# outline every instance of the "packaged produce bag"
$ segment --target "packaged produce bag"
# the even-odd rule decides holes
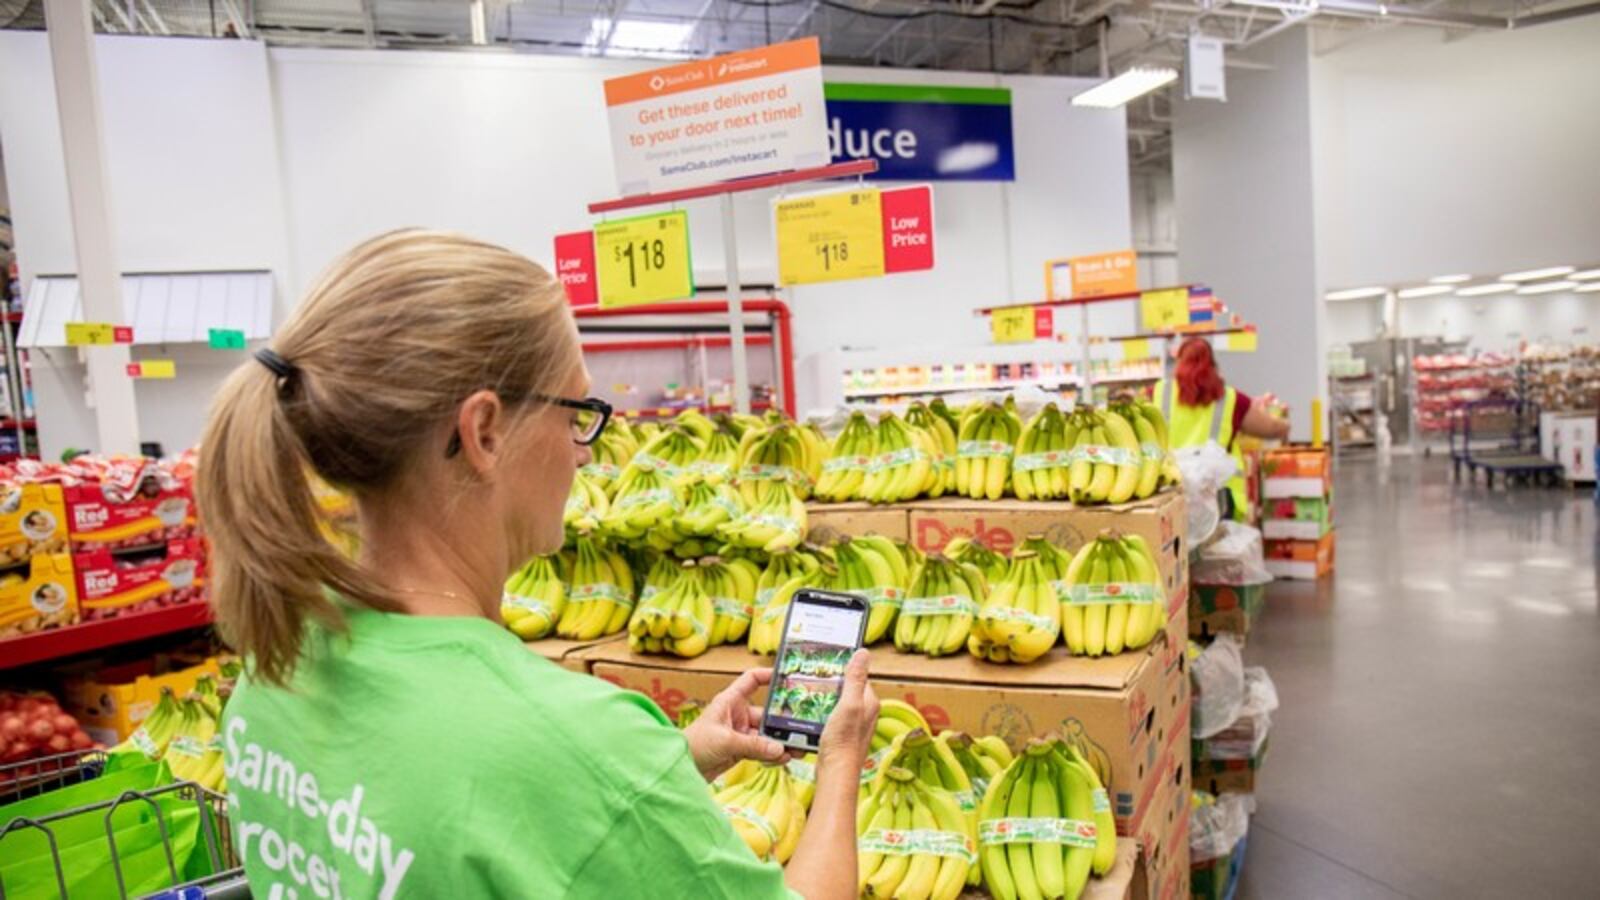
[[[1254,806],[1254,798],[1247,794],[1225,793],[1215,798],[1213,802],[1191,808],[1190,842],[1190,861],[1192,866],[1199,866],[1212,860],[1221,859],[1230,855],[1248,830],[1249,818]]]
[[[1237,719],[1245,698],[1244,666],[1242,660],[1242,642],[1236,634],[1219,634],[1193,661],[1191,671],[1194,688],[1192,735],[1194,740],[1203,740],[1226,729]]]
[[[1265,568],[1263,535],[1260,530],[1251,526],[1229,520],[1221,522],[1216,528],[1210,541],[1195,552],[1191,562],[1191,582],[1200,585],[1218,585],[1239,587],[1265,584],[1273,581],[1273,575]]]

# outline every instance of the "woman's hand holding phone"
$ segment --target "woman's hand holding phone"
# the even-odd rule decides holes
[[[772,681],[772,669],[749,669],[711,700],[699,716],[684,732],[697,768],[707,780],[713,779],[741,760],[748,758],[771,764],[786,761],[788,755],[783,745],[761,734],[759,730],[762,716],[761,707],[752,705],[751,699],[758,689]],[[869,739],[873,725],[868,725]]]

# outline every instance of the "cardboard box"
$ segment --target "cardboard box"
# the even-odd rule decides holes
[[[10,484],[4,486],[3,498],[0,502],[0,567],[14,564],[39,554],[58,553],[67,550],[68,541],[66,509],[61,486],[57,484]]]
[[[1037,533],[1073,553],[1105,529],[1113,528],[1145,537],[1156,556],[1169,594],[1187,579],[1188,554],[1185,503],[1180,491],[1169,489],[1146,500],[1111,506],[1079,506],[1061,502],[1008,500],[982,501],[951,497],[908,503],[910,539],[925,552],[936,552],[958,535],[980,538],[988,547],[1008,554],[1029,535]]]
[[[1331,456],[1327,448],[1293,446],[1266,451],[1262,464],[1263,487],[1262,494],[1266,500],[1297,497],[1326,497],[1332,487]]]
[[[1268,519],[1263,522],[1262,531],[1264,539],[1279,540],[1292,540],[1317,541],[1332,529],[1331,522],[1323,522],[1281,519]]]
[[[1266,585],[1240,586],[1208,585],[1194,584],[1190,588],[1189,617],[1189,637],[1207,641],[1219,634],[1228,633],[1246,636],[1265,606]]]
[[[1146,865],[1140,849],[1134,841],[1120,841],[1112,869],[1103,877],[1091,877],[1078,900],[1147,900],[1150,896],[1146,879]],[[960,896],[962,900],[992,900],[991,895],[985,890],[967,887]]]
[[[122,497],[102,483],[85,483],[63,488],[72,552],[78,553],[146,546],[193,537],[196,524],[195,504],[187,485],[167,489],[153,476],[141,481],[140,489],[130,497]]]
[[[1181,898],[1187,893],[1189,881],[1189,850],[1188,845],[1190,780],[1188,766],[1178,766],[1175,762],[1163,774],[1157,791],[1135,835],[1143,852],[1146,882],[1149,886],[1148,895],[1153,898]]]
[[[65,553],[34,555],[28,562],[0,577],[0,639],[71,624],[78,622],[80,610],[71,557]]]
[[[1264,542],[1266,568],[1274,577],[1303,580],[1315,580],[1332,571],[1334,563],[1335,532],[1330,531],[1318,540],[1312,541],[1286,540],[1268,540]]]
[[[1241,872],[1248,840],[1247,832],[1228,855],[1192,865],[1190,874],[1191,882],[1190,896],[1198,900],[1224,900],[1232,896]]]
[[[1287,520],[1332,523],[1332,499],[1330,495],[1313,497],[1290,497],[1280,498],[1267,502],[1264,509],[1265,518],[1269,520]]]
[[[1270,743],[1270,738],[1259,755],[1247,760],[1238,759],[1226,760],[1201,760],[1194,763],[1194,784],[1196,789],[1215,794],[1221,794],[1227,792],[1252,794],[1256,792],[1257,774],[1266,757]]]
[[[876,534],[902,541],[908,540],[908,509],[902,505],[877,505],[857,501],[831,504],[811,503],[807,505],[808,540],[814,543],[831,544],[841,537]]]
[[[81,613],[86,621],[105,619],[153,608],[202,600],[206,575],[204,539],[191,538],[173,541],[140,554],[117,556],[105,549],[76,555],[72,558]]]
[[[1166,639],[1160,638],[1146,650],[1093,660],[1069,657],[1061,646],[1040,662],[1027,666],[994,665],[964,654],[938,659],[897,653],[890,645],[872,649],[872,685],[879,696],[900,699],[918,708],[936,731],[952,728],[976,734],[998,734],[1018,749],[1030,738],[1057,731],[1080,734],[1097,748],[1112,777],[1108,788],[1121,832],[1133,833],[1159,786],[1159,779],[1180,768],[1186,775],[1189,737],[1186,678],[1175,678],[1163,669]],[[594,675],[650,697],[672,719],[687,699],[705,703],[744,670],[771,663],[739,646],[717,647],[694,659],[632,654],[624,642],[612,642],[577,652]]]
[[[159,700],[162,688],[169,688],[180,697],[193,689],[200,675],[220,676],[220,664],[215,657],[193,666],[169,672],[157,672],[150,660],[68,679],[63,694],[65,710],[77,718],[86,732],[97,741],[110,746],[127,738],[149,714]]]
[[[589,670],[587,663],[580,657],[580,651],[600,645],[613,642],[625,642],[626,633],[622,632],[593,641],[574,641],[553,637],[525,642],[528,649],[568,670],[586,674]]]

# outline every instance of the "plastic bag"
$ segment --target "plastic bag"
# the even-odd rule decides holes
[[[1237,463],[1215,440],[1209,440],[1200,446],[1179,448],[1173,451],[1175,461],[1182,474],[1184,491],[1188,513],[1188,533],[1190,546],[1199,546],[1209,539],[1221,520],[1217,494],[1238,471]]]
[[[1244,670],[1244,697],[1234,722],[1205,738],[1203,748],[1204,758],[1221,760],[1232,759],[1253,760],[1260,754],[1269,736],[1271,725],[1270,713],[1278,708],[1279,700],[1274,684],[1264,667],[1249,667]]]
[[[1191,866],[1228,856],[1248,831],[1249,816],[1254,806],[1253,796],[1246,794],[1224,793],[1213,803],[1191,808],[1190,853]]]
[[[1221,522],[1208,542],[1197,551],[1191,565],[1191,583],[1207,585],[1248,586],[1268,583],[1273,580],[1272,574],[1265,569],[1262,533],[1254,527],[1229,520]]]
[[[1203,740],[1224,730],[1236,721],[1245,701],[1245,684],[1241,641],[1237,635],[1226,633],[1219,635],[1193,662],[1191,671],[1194,684],[1192,737],[1197,740]]]

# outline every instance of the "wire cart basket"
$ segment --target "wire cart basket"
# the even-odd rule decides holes
[[[105,824],[105,857],[102,864],[113,873],[122,900],[129,898],[123,860],[119,855],[112,819],[119,809],[142,805],[149,808],[159,833],[171,884],[164,890],[140,896],[184,900],[247,898],[251,896],[233,843],[226,797],[184,780],[148,790],[128,790],[112,799],[33,818],[19,817],[0,823],[0,858],[4,858],[6,837],[28,831],[42,832],[55,867],[56,897],[68,899],[67,876],[61,857],[61,846],[52,826],[81,815],[100,814]],[[108,759],[102,751],[67,753],[0,767],[0,806],[92,780],[103,773]],[[172,834],[162,805],[179,809],[193,808],[198,814],[199,832],[195,853],[205,853],[212,875],[185,882],[174,848]],[[0,900],[10,899],[4,879],[0,877]]]

